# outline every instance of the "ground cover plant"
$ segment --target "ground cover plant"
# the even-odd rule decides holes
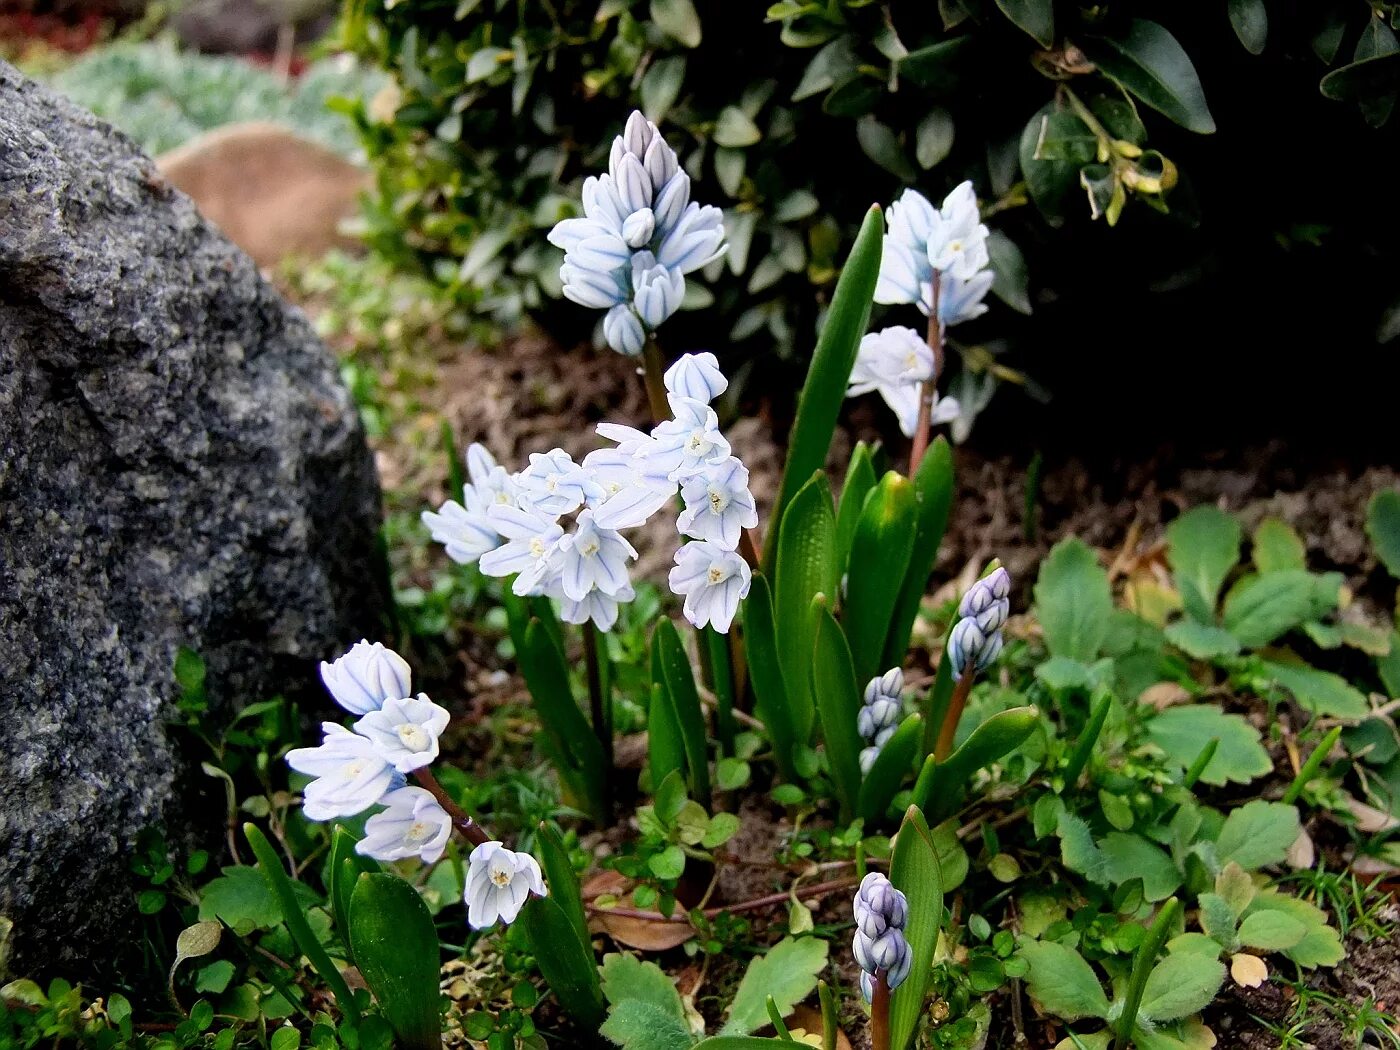
[[[211,729],[199,654],[180,654],[181,717],[227,796],[227,852],[176,857],[155,837],[136,856],[148,947],[168,1002],[17,979],[4,987],[0,1035],[20,1045],[354,1047],[613,1045],[632,1050],[758,1050],[775,1045],[1157,1047],[1229,1045],[1213,1018],[1235,989],[1285,989],[1300,1007],[1284,1026],[1295,1043],[1332,1027],[1369,1045],[1395,1045],[1393,1003],[1378,993],[1337,996],[1326,982],[1347,954],[1393,938],[1393,907],[1340,869],[1355,858],[1393,866],[1400,750],[1390,697],[1400,688],[1394,609],[1362,609],[1336,574],[1310,572],[1300,537],[1276,518],[1252,530],[1210,505],[1182,513],[1159,544],[1109,568],[1080,540],[1061,541],[1027,581],[990,562],[933,600],[930,578],[951,508],[953,456],[933,430],[961,409],[936,393],[950,330],[989,292],[989,232],[970,184],[934,202],[914,190],[868,214],[839,278],[800,396],[778,497],[759,514],[740,444],[718,422],[728,380],[711,356],[666,354],[676,309],[729,240],[723,216],[698,202],[662,131],[635,114],[611,141],[606,172],[584,184],[581,215],[552,228],[568,298],[600,315],[608,345],[635,358],[654,418],[648,430],[604,422],[587,457],[547,448],[506,466],[485,446],[448,447],[452,499],[422,512],[428,531],[457,564],[443,586],[472,592],[445,614],[488,617],[496,600],[529,700],[492,713],[484,733],[455,723],[455,696],[424,694],[415,635],[441,626],[414,618],[391,649],[365,640],[321,668],[339,715],[303,742],[296,712],[276,699],[244,709],[229,727]],[[834,487],[824,466],[844,401],[877,393],[910,441],[888,449],[856,444]],[[673,549],[666,591],[631,575],[629,530],[660,520]],[[1400,577],[1400,493],[1383,493],[1373,504],[1369,529],[1380,562]],[[875,301],[922,328],[867,329]]]

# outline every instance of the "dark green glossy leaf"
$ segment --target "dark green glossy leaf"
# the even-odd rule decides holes
[[[763,721],[773,745],[774,758],[786,779],[796,780],[793,757],[798,737],[788,691],[784,682],[775,626],[771,591],[763,573],[755,573],[752,579],[750,592],[744,603],[743,637],[757,715]]]
[[[1001,760],[1027,740],[1039,725],[1039,711],[1034,707],[1018,707],[992,715],[975,728],[965,741],[943,763],[934,767],[926,803],[925,815],[935,822],[950,813],[977,772]]]
[[[1026,262],[1019,246],[1000,230],[993,230],[988,237],[987,246],[990,258],[990,266],[994,275],[992,293],[1008,306],[1023,314],[1031,314],[1032,308],[1029,293],[1029,276]]]
[[[1029,120],[1021,135],[1019,148],[1020,166],[1032,199],[1051,226],[1062,225],[1072,196],[1079,189],[1079,169],[1094,160],[1096,140],[1088,127],[1073,114],[1059,109],[1051,102]]]
[[[917,178],[917,171],[910,162],[895,131],[873,117],[866,116],[859,120],[856,126],[857,140],[863,152],[875,163],[903,181],[912,182]]]
[[[996,0],[998,6],[1006,17],[1044,47],[1049,48],[1054,42],[1054,7],[1053,0]]]
[[[859,759],[861,741],[857,729],[857,716],[862,697],[856,683],[850,651],[844,634],[824,602],[819,599],[814,603],[815,639],[807,663],[827,753],[828,765],[840,804],[843,820],[849,820],[854,814],[861,786]]]
[[[575,700],[563,654],[548,630],[539,619],[531,619],[522,636],[519,663],[543,730],[562,765],[557,771],[568,792],[600,822],[605,820],[603,775],[605,762],[601,746]]]
[[[909,52],[898,64],[897,69],[900,76],[909,80],[932,95],[937,96],[952,92],[957,86],[964,63],[970,54],[972,41],[970,36],[960,36]]]
[[[846,573],[852,543],[865,501],[877,483],[870,446],[862,441],[856,444],[848,464],[845,480],[842,486],[836,516],[836,533],[837,561],[842,573]]]
[[[526,903],[517,920],[524,930],[541,972],[563,1008],[584,1029],[597,1031],[604,1019],[604,1002],[598,971],[591,946],[579,939],[572,921],[557,901],[550,897],[534,897]]]
[[[440,947],[431,914],[416,890],[397,875],[365,873],[357,880],[350,904],[350,939],[359,970],[396,1034],[398,1044],[409,1050],[437,1050],[441,1045],[440,996],[439,987]]]
[[[836,562],[835,521],[826,477],[818,471],[789,504],[779,530],[774,589],[774,612],[779,654],[797,741],[804,744],[810,737],[814,712],[810,686],[810,656],[815,625],[812,609],[813,598],[819,594],[834,602],[839,590],[839,569]]]
[[[1190,58],[1173,35],[1161,25],[1146,19],[1133,19],[1124,33],[1115,37],[1091,36],[1080,41],[1081,49],[1101,70],[1142,101],[1189,130],[1204,134],[1215,132],[1215,126],[1199,78]]]
[[[883,818],[891,802],[909,774],[921,746],[923,733],[923,719],[918,713],[906,718],[882,748],[871,768],[864,776],[859,793],[857,813],[865,822],[865,827],[870,828]]]
[[[912,956],[910,973],[904,982],[892,992],[890,1006],[890,1050],[907,1050],[923,1012],[933,959],[943,915],[943,880],[933,836],[919,809],[910,806],[903,821],[892,853],[889,877],[894,886],[906,895],[909,913],[905,934]]]
[[[891,583],[905,580],[915,538],[915,518],[917,510],[913,485],[901,475],[891,471],[884,476],[865,502],[854,536],[848,565],[842,623],[851,650],[858,686],[884,671],[883,654],[899,590]]]
[[[686,758],[687,778],[691,796],[708,809],[710,805],[710,781],[708,763],[708,748],[704,718],[690,661],[673,621],[664,617],[657,622],[652,639],[653,649],[659,652],[659,659],[666,686],[664,697],[669,701],[675,725],[679,730]]]
[[[914,538],[909,558],[908,569],[899,585],[899,596],[894,608],[882,663],[884,668],[903,665],[920,604],[923,600],[945,531],[951,506],[954,482],[952,450],[946,439],[940,436],[932,442],[912,479],[916,509]]]
[[[1229,0],[1228,12],[1231,25],[1244,48],[1253,55],[1261,54],[1266,43],[1268,28],[1268,15],[1264,0]]]
[[[540,822],[536,842],[536,853],[550,894],[571,921],[580,939],[587,943],[590,937],[578,876],[573,869],[567,848],[555,827],[547,822]]]

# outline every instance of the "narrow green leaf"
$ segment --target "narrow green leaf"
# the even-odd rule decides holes
[[[398,1038],[397,1042],[408,1050],[438,1050],[441,1045],[441,996],[439,990],[440,949],[434,922],[426,904],[412,886],[394,874],[363,874],[357,880],[350,904],[350,938],[357,966]]]
[[[867,828],[872,827],[883,818],[891,802],[911,770],[920,747],[923,730],[923,720],[919,714],[913,714],[904,720],[885,744],[861,784],[858,798],[857,815],[863,818]]]
[[[792,763],[798,737],[788,691],[784,682],[774,622],[772,595],[765,576],[757,572],[752,579],[750,592],[744,603],[743,638],[757,715],[763,721],[773,745],[774,757],[783,776],[790,781],[797,779]]]
[[[857,443],[852,453],[840,494],[836,517],[836,541],[838,566],[843,574],[847,569],[853,539],[866,499],[877,483],[870,446],[862,441]]]
[[[879,207],[870,208],[836,286],[800,398],[778,500],[771,517],[778,524],[789,502],[824,464],[861,338],[867,329],[882,253],[884,222]],[[775,535],[768,536],[769,558],[773,557]],[[771,571],[771,561],[764,567]]]
[[[1054,44],[1054,9],[1053,0],[996,0],[997,5],[1010,21],[1033,38],[1044,47],[1049,48]]]
[[[1118,37],[1090,36],[1078,42],[1086,55],[1098,68],[1142,101],[1187,129],[1202,134],[1213,133],[1216,127],[1196,71],[1188,55],[1173,35],[1159,24],[1145,19],[1133,19],[1125,33]]]
[[[819,599],[813,603],[816,626],[814,648],[808,650],[811,682],[826,748],[829,768],[841,807],[843,821],[852,818],[862,785],[858,758],[862,743],[856,727],[861,695],[856,683],[850,651],[842,630],[823,602]]]
[[[688,770],[687,780],[691,796],[708,810],[711,798],[706,728],[691,664],[674,622],[665,616],[656,623],[651,644],[658,649],[666,686],[665,695],[671,705],[675,724],[679,728]]]
[[[910,1043],[924,1011],[924,1002],[931,976],[931,967],[943,916],[943,877],[933,836],[919,811],[912,806],[906,813],[895,841],[889,876],[894,886],[906,895],[908,906],[908,919],[904,933],[911,951],[912,961],[908,978],[891,993],[889,1050],[904,1050]]]
[[[583,1028],[597,1031],[604,1019],[604,1003],[598,970],[590,943],[579,939],[572,921],[558,902],[551,897],[535,897],[528,901],[521,911],[517,921],[523,928],[541,972],[563,1008]]]
[[[941,435],[932,442],[912,479],[916,509],[913,541],[907,570],[901,582],[881,663],[885,668],[903,665],[916,618],[928,584],[946,528],[951,507],[954,482],[952,449]],[[938,724],[926,724],[926,731],[936,733]]]
[[[1112,598],[1107,574],[1100,565],[1094,552],[1078,538],[1070,537],[1057,544],[1042,563],[1034,591],[1037,613],[1043,628],[1047,647],[1053,656],[1064,656],[1088,664],[1097,659],[1107,637],[1112,609]]]
[[[946,816],[956,804],[977,772],[999,761],[1026,741],[1039,725],[1039,712],[1034,706],[1009,709],[990,716],[975,728],[965,741],[940,765],[935,767],[932,777],[931,801],[933,810],[924,814],[934,823]]]
[[[779,533],[774,586],[774,610],[778,649],[798,743],[804,743],[810,738],[814,711],[810,684],[812,640],[815,626],[811,600],[819,593],[834,602],[839,590],[839,572],[836,562],[834,513],[825,476],[818,471],[796,495],[785,512]]]
[[[536,856],[540,863],[550,895],[559,904],[561,909],[571,921],[580,940],[587,943],[590,938],[578,875],[573,869],[566,846],[554,826],[543,821],[539,824],[536,842]]]
[[[242,829],[258,861],[258,865],[281,910],[282,918],[299,950],[306,956],[321,978],[331,990],[343,1014],[358,1024],[361,1015],[343,977],[310,927],[303,904],[297,897],[291,880],[283,868],[279,855],[259,828],[247,822]]]
[[[605,764],[601,746],[574,698],[563,653],[542,621],[533,617],[523,633],[518,661],[545,734],[549,739],[554,752],[565,764],[556,771],[567,790],[599,823],[605,819],[603,775]]]
[[[648,742],[647,759],[653,791],[673,772],[684,782],[686,769],[686,758],[682,731],[678,725],[668,691],[664,682],[653,682],[651,699],[648,714]]]
[[[351,897],[360,873],[376,873],[381,870],[378,862],[355,852],[356,836],[337,823],[333,828],[326,883],[329,887],[333,917],[341,938],[349,949],[349,922]]]
[[[863,685],[872,677],[886,670],[883,653],[899,593],[890,582],[905,579],[915,538],[916,503],[913,484],[892,470],[884,476],[866,501],[855,531],[850,555],[842,622],[851,650],[858,685]]]

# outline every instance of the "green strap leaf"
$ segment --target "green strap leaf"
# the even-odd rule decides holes
[[[941,435],[932,442],[912,479],[915,506],[914,533],[907,569],[900,584],[881,663],[885,668],[903,665],[914,625],[946,529],[952,502],[954,479],[952,449]],[[931,725],[932,731],[937,732],[937,725]]]
[[[571,921],[580,939],[587,943],[590,937],[578,877],[570,861],[568,851],[560,835],[553,825],[547,822],[540,822],[536,842],[536,855],[541,865],[550,894]]]
[[[604,1002],[598,970],[590,943],[581,940],[564,908],[552,897],[534,897],[526,903],[516,921],[524,931],[543,976],[563,1008],[585,1029],[597,1031],[604,1020]]]
[[[440,947],[431,914],[416,889],[395,874],[361,874],[353,891],[350,908],[350,936],[358,968],[405,1050],[438,1050],[441,1046],[441,998],[439,990]]]
[[[826,747],[829,769],[840,803],[843,822],[852,819],[862,783],[858,757],[862,742],[857,729],[857,716],[861,700],[854,673],[850,651],[844,634],[822,599],[818,598],[812,603],[816,626],[814,648],[809,648],[810,679]]]
[[[815,623],[811,607],[814,596],[823,595],[833,602],[839,591],[839,572],[836,560],[834,513],[826,477],[818,471],[796,495],[785,512],[778,539],[774,588],[774,612],[779,655],[788,692],[797,742],[805,743],[810,739],[814,710],[810,684],[810,658]]]
[[[750,592],[744,603],[743,640],[755,702],[755,711],[764,724],[772,741],[775,760],[784,777],[790,781],[797,779],[793,759],[798,737],[788,691],[784,682],[775,627],[772,596],[766,577],[760,572],[752,577]]]
[[[852,543],[866,498],[875,487],[877,482],[870,446],[862,441],[857,443],[852,453],[844,482],[841,489],[836,518],[836,540],[838,565],[844,570],[848,564]]]
[[[886,642],[899,594],[890,582],[905,580],[915,539],[916,506],[914,486],[900,474],[888,472],[867,499],[857,525],[851,548],[842,621],[852,651],[857,683],[861,685],[887,668],[883,661]]]
[[[355,852],[356,836],[337,823],[332,832],[332,839],[328,865],[326,883],[329,887],[333,914],[337,930],[349,950],[349,922],[351,897],[360,873],[378,873],[381,869],[378,862]],[[351,949],[351,960],[353,963],[353,949]]]
[[[882,253],[884,227],[883,216],[878,206],[871,206],[836,285],[831,305],[817,343],[799,401],[779,496],[771,517],[781,531],[781,520],[788,505],[813,474],[823,467],[862,336],[867,330]],[[770,533],[767,569],[772,571],[776,536]]]
[[[664,697],[669,703],[675,725],[679,730],[688,770],[687,780],[691,796],[708,809],[711,800],[706,728],[691,664],[674,622],[664,616],[657,621],[652,640],[654,660],[658,660],[665,683]]]
[[[1038,708],[1027,706],[1002,711],[984,720],[944,762],[934,768],[929,789],[928,803],[932,809],[924,814],[934,821],[940,819],[954,807],[974,775],[980,770],[1000,760],[1017,748],[1032,734],[1039,724]]]
[[[865,775],[859,792],[857,812],[869,828],[881,820],[912,767],[920,746],[923,730],[923,718],[914,713],[904,720],[881,749],[869,772]]]
[[[306,956],[318,974],[330,989],[343,1013],[357,1025],[361,1016],[345,980],[310,927],[303,904],[297,897],[291,880],[283,868],[278,854],[261,830],[250,822],[244,826],[244,833],[258,861],[258,867],[277,901],[285,924],[302,954]]]
[[[1189,130],[1203,134],[1213,133],[1217,129],[1197,73],[1188,55],[1173,35],[1161,25],[1146,19],[1133,19],[1125,33],[1117,37],[1091,36],[1080,41],[1081,49],[1098,68],[1143,102]]]
[[[606,820],[604,782],[605,760],[601,746],[574,698],[563,653],[545,624],[533,617],[522,634],[518,662],[552,751],[558,757],[557,770],[567,791],[599,822]]]
[[[912,1038],[922,1013],[943,913],[942,876],[933,837],[925,820],[916,808],[910,807],[902,822],[891,859],[890,880],[907,898],[909,915],[904,934],[911,950],[912,962],[908,977],[891,995],[889,1022],[890,1050],[905,1050]]]

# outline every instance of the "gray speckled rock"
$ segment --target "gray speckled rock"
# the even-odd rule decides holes
[[[245,257],[202,219],[125,137],[0,63],[0,914],[15,921],[13,971],[90,970],[108,960],[118,937],[133,941],[129,846],[144,826],[219,830],[220,803],[188,806],[211,786],[163,727],[176,691],[170,668],[179,645],[204,655],[215,707],[258,699],[309,683],[317,660],[375,628],[381,592],[373,548],[379,497],[361,427],[332,357],[300,314],[282,301]]]

